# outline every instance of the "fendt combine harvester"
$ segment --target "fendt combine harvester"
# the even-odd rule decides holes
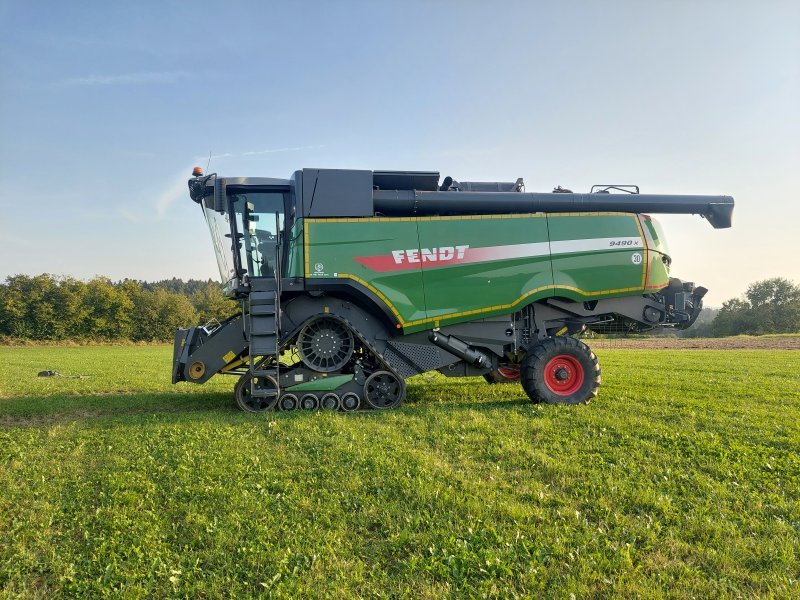
[[[190,197],[202,207],[211,235],[226,295],[242,305],[239,314],[220,323],[176,331],[172,382],[203,383],[217,373],[238,375],[233,394],[240,409],[252,412],[320,408],[347,411],[398,407],[405,397],[405,378],[435,369],[447,376],[483,376],[490,382],[518,381],[534,402],[577,404],[595,397],[601,379],[596,355],[573,335],[582,332],[642,331],[667,326],[686,329],[698,317],[705,289],[669,276],[671,260],[659,224],[645,213],[701,214],[715,228],[730,228],[734,203],[732,197],[644,195],[636,186],[596,186],[586,195],[558,188],[552,193],[525,193],[523,182],[459,182],[432,172],[302,169],[288,179],[222,177],[195,170],[189,182]]]

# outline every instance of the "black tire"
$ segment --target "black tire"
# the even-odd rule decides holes
[[[241,376],[234,387],[234,397],[238,408],[246,412],[257,413],[273,410],[278,401],[277,386],[275,379],[269,376],[260,376],[256,378],[258,385],[267,389],[271,389],[275,391],[274,395],[266,397],[257,397],[252,395],[250,383],[252,376],[248,373]]]
[[[571,337],[566,336],[548,338],[530,347],[522,363],[521,378],[523,389],[534,402],[572,405],[586,403],[596,396],[601,382],[601,370],[596,356],[587,345]]]

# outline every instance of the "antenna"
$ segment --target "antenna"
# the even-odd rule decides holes
[[[209,156],[207,164],[206,173],[209,173],[210,164],[212,155],[211,150],[209,152]]]

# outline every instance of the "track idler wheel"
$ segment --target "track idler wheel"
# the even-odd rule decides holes
[[[388,371],[377,371],[367,378],[364,385],[364,395],[369,405],[376,409],[388,409],[398,407],[402,402],[405,395],[405,385],[404,381]]]
[[[601,383],[601,370],[596,356],[587,345],[571,337],[565,336],[548,338],[530,347],[521,365],[521,377],[523,389],[534,402],[542,402],[550,404],[579,404],[588,402],[597,395],[597,391]]]
[[[234,397],[238,408],[246,412],[254,413],[258,413],[271,410],[275,407],[278,401],[278,385],[274,378],[270,376],[257,376],[254,383],[256,388],[271,393],[267,396],[255,396],[252,394],[251,383],[252,375],[248,373],[241,376],[234,387]]]

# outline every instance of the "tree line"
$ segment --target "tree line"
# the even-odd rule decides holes
[[[800,286],[785,278],[772,278],[752,283],[743,296],[725,301],[711,323],[711,334],[720,337],[743,334],[758,335],[773,333],[793,333],[800,332]]]
[[[211,281],[173,279],[153,282],[126,279],[116,283],[105,277],[97,277],[86,282],[72,278],[43,274],[37,276],[15,275],[0,283],[0,338],[42,341],[119,341],[172,342],[175,328],[192,326],[226,318],[239,310],[239,304],[223,297],[219,284]],[[727,300],[720,309],[705,309],[696,323],[682,334],[688,337],[714,337],[744,334],[789,333],[800,332],[800,286],[784,278],[772,278],[751,284],[743,296]]]
[[[238,304],[223,297],[219,284],[209,281],[171,279],[157,282],[147,282],[128,279],[116,283],[105,277],[97,277],[88,281],[43,274],[37,276],[17,275],[8,277],[0,286],[0,337],[28,340],[125,341],[165,342],[173,340],[175,328],[192,326],[216,319],[220,320],[238,311]]]

